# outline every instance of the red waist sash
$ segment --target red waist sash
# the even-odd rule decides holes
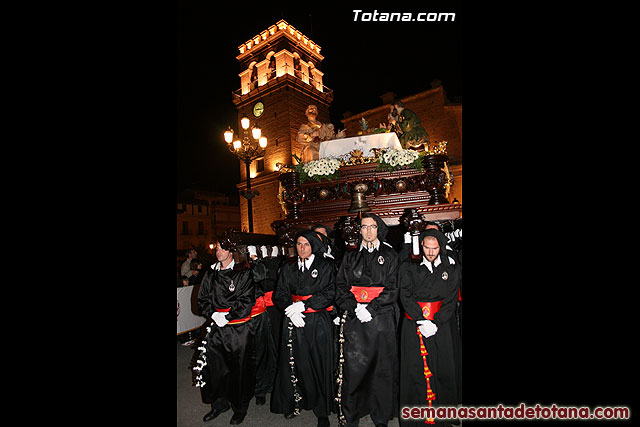
[[[303,295],[305,296],[291,294],[291,296],[294,303],[300,301],[304,301],[312,297],[314,295]],[[309,307],[307,307],[305,311],[302,313],[311,313],[315,312],[324,311],[322,310],[316,310]],[[334,306],[330,306],[325,309],[324,310],[328,311],[332,311]]]
[[[377,298],[384,289],[385,288],[381,286],[377,287],[351,286],[351,291],[355,297],[356,301],[359,303],[370,303],[373,299]]]
[[[270,306],[274,306],[274,304],[272,300],[273,292],[275,291],[268,291],[270,292],[266,292],[264,296],[265,305],[268,307]]]
[[[424,319],[430,320],[434,320],[434,316],[439,310],[442,304],[442,299],[441,301],[429,302],[417,302],[421,307]],[[411,320],[415,320],[408,315],[405,311],[405,317]]]
[[[244,318],[231,320],[228,324],[239,324],[244,323],[256,316],[261,314],[266,311],[265,299],[261,296],[256,299],[256,302],[252,308],[250,315]],[[218,309],[215,311],[222,312],[229,312],[231,308],[226,308],[222,309]]]

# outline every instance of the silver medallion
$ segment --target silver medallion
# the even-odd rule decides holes
[[[378,262],[380,265],[384,264],[385,260],[384,260],[383,256],[379,256],[378,258]]]
[[[441,277],[442,277],[443,280],[447,280],[448,278],[448,274],[445,270],[445,272],[443,272]]]
[[[228,289],[229,289],[230,292],[233,292],[235,290],[235,286],[233,282],[233,280],[231,280],[231,282]]]
[[[317,269],[314,269],[311,273],[312,278],[316,278],[318,276],[318,272]]]

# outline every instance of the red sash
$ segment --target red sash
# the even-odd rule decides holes
[[[270,292],[266,292],[264,296],[265,305],[268,307],[270,306],[274,306],[274,304],[272,300],[273,292],[275,291],[268,291]]]
[[[373,299],[377,298],[384,289],[385,288],[381,286],[377,287],[351,286],[351,291],[355,297],[358,303],[370,303]]]
[[[251,319],[251,318],[261,314],[266,311],[265,299],[261,296],[256,299],[256,302],[252,308],[251,312],[249,316],[241,319],[236,319],[232,320],[227,324],[239,324],[244,323]],[[226,308],[222,309],[218,309],[215,311],[222,312],[229,312],[231,308]]]
[[[439,310],[442,304],[442,299],[441,301],[429,302],[417,302],[421,307],[424,319],[430,320],[434,320],[434,316]],[[405,311],[405,317],[411,320],[415,320],[408,315]]]
[[[291,296],[294,303],[300,301],[304,301],[312,297],[314,295],[303,295],[305,296],[291,294]],[[311,313],[315,312],[324,311],[322,310],[316,310],[309,307],[307,307],[305,311],[302,313]],[[330,306],[325,309],[324,310],[328,311],[332,311],[334,306]]]

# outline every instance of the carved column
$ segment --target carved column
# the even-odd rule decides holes
[[[430,195],[429,205],[448,204],[449,202],[445,196],[446,173],[442,170],[444,167],[444,162],[447,161],[447,156],[438,154],[434,155],[425,156],[423,160],[423,165],[425,169],[425,174],[423,175],[422,184],[429,193]]]
[[[400,222],[410,234],[411,240],[410,260],[416,262],[422,260],[422,251],[420,247],[419,236],[426,226],[426,221],[424,215],[419,213],[416,208],[406,208],[403,214],[400,218]]]
[[[282,220],[272,222],[271,226],[278,238],[278,241],[282,249],[281,254],[289,258],[295,258],[296,254],[295,243],[295,237],[296,231],[293,226],[293,225]]]
[[[300,205],[304,202],[305,196],[304,192],[300,186],[300,178],[298,172],[290,172],[279,175],[279,179],[282,183],[284,190],[282,194],[283,199],[288,212],[286,219],[296,219],[300,218]]]
[[[339,230],[341,236],[344,241],[347,250],[353,250],[357,249],[360,233],[360,223],[356,217],[348,216],[342,216],[336,224],[335,226],[337,230]]]

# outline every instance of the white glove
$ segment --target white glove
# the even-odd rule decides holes
[[[255,246],[251,245],[250,245],[246,247],[249,254],[252,259],[256,259],[254,258],[257,257],[257,251]]]
[[[421,320],[416,322],[419,326],[419,329],[422,335],[426,338],[433,336],[437,332],[438,328],[431,320]]]
[[[223,327],[230,321],[225,317],[230,313],[228,312],[214,312],[211,317],[218,327]]]
[[[340,324],[341,319],[338,315],[338,317],[334,318],[333,323],[337,326],[341,325]]]
[[[291,317],[291,314],[296,313],[301,313],[306,310],[305,309],[304,303],[302,301],[298,301],[298,302],[292,304],[285,308],[285,314],[289,317]]]
[[[358,304],[355,310],[357,318],[363,323],[368,322],[372,320],[372,317],[370,313],[366,308],[368,304]]]
[[[291,321],[294,325],[295,326],[299,328],[305,326],[305,323],[303,319],[306,316],[300,312],[293,312],[289,317]]]
[[[262,258],[267,258],[268,256],[268,251],[267,247],[263,245],[264,246],[260,246],[260,250],[262,255]]]

